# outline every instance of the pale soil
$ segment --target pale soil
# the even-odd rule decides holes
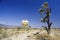
[[[46,31],[44,30],[40,30],[36,29],[38,30],[28,30],[30,31],[23,30],[23,32],[22,33],[18,33],[14,35],[10,36],[6,38],[2,38],[1,40],[45,40],[43,39],[47,40],[49,39],[50,40],[60,40],[60,30],[51,30],[51,34],[48,36]],[[38,32],[39,32],[39,33],[38,34]]]

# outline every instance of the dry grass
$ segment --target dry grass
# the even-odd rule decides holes
[[[29,33],[35,31],[36,30],[40,32],[37,34],[36,33],[32,34],[31,34],[29,38],[32,40],[60,40],[60,30],[58,29],[51,29],[51,34],[49,35],[47,35],[47,32],[43,29],[35,29],[37,28],[31,29],[18,29],[16,28],[12,29],[8,29],[0,28],[0,35],[2,38],[6,38],[17,34],[21,34],[25,32]]]

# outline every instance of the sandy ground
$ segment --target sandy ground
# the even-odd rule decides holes
[[[26,36],[30,35],[30,36],[36,33],[37,32],[39,31],[36,30],[34,30],[32,31],[28,33],[29,32],[24,32],[24,33],[11,36],[7,38],[1,40],[33,40],[32,38],[30,39],[28,39],[30,38]]]
[[[47,33],[45,30],[41,31],[37,30],[33,30],[29,32],[24,31],[26,32],[23,33],[14,35],[7,38],[1,39],[2,40],[37,40],[36,37],[37,37],[36,34],[38,31],[41,37],[42,34],[43,36],[48,34]],[[51,40],[60,40],[60,31],[59,33],[57,32],[52,31],[50,35],[49,35],[51,38]]]

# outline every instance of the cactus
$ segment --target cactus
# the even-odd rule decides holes
[[[43,19],[40,21],[44,23],[46,22],[48,26],[49,27],[44,27],[48,34],[49,36],[50,32],[50,31],[52,23],[50,23],[50,18],[51,8],[48,7],[48,3],[46,1],[43,6],[45,7],[40,8],[42,9],[38,11],[41,13],[41,17],[42,15],[42,13],[45,12],[45,14],[47,15],[43,16]],[[43,10],[44,10],[45,11],[43,11]]]

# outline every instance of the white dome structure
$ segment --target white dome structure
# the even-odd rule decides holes
[[[29,24],[28,20],[22,20],[21,25],[22,23],[22,27],[24,27],[24,28],[29,26]]]

